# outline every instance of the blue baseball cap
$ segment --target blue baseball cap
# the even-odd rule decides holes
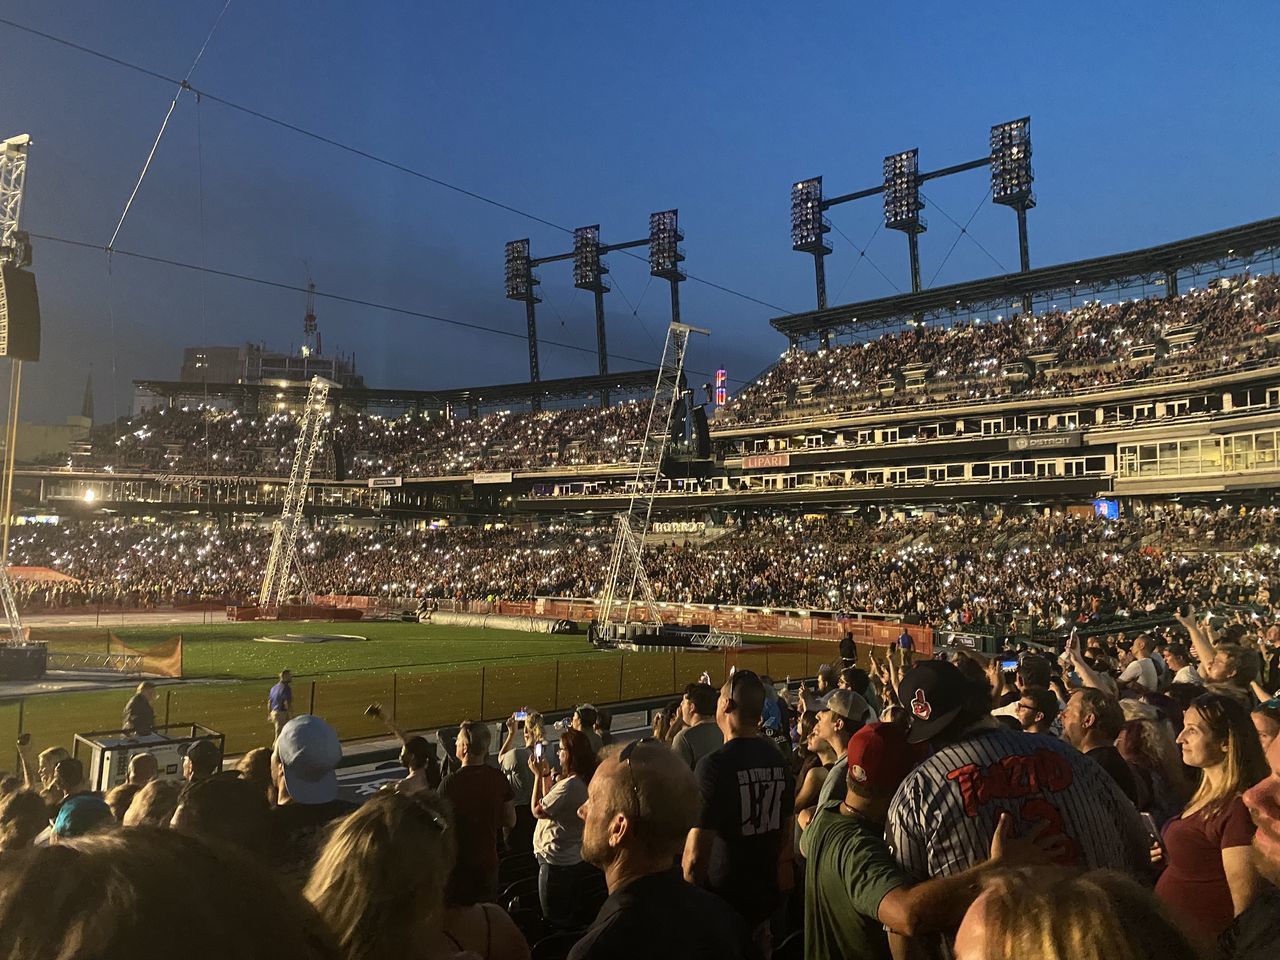
[[[281,730],[274,749],[284,770],[285,786],[291,799],[301,804],[324,804],[336,799],[338,791],[336,769],[343,757],[341,743],[335,729],[322,719],[313,715],[303,715],[290,720]]]

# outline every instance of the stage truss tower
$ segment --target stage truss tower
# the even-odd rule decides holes
[[[274,522],[272,544],[259,596],[259,608],[278,609],[286,599],[292,571],[296,569],[305,592],[309,589],[297,549],[307,491],[325,420],[330,381],[317,376],[312,378],[302,419],[300,434],[281,516]]]
[[[27,266],[31,263],[31,250],[28,236],[20,227],[30,136],[23,134],[4,140],[0,145],[0,265],[19,268]],[[25,637],[13,584],[8,572],[8,544],[11,513],[14,460],[18,419],[22,361],[14,357],[11,363],[11,378],[2,488],[0,492],[0,508],[3,512],[3,542],[0,548],[0,604],[3,608],[9,640],[20,643]],[[0,352],[8,356],[8,344],[4,343]],[[2,324],[0,330],[8,331],[8,324]]]
[[[661,620],[652,590],[643,565],[642,546],[648,529],[658,482],[662,476],[662,460],[670,435],[674,412],[682,391],[685,360],[690,334],[707,335],[709,331],[673,321],[669,326],[643,442],[641,446],[632,494],[626,511],[619,514],[607,577],[599,608],[599,628],[602,636],[610,637],[631,622],[633,609],[641,604],[646,612],[642,622],[660,628]]]

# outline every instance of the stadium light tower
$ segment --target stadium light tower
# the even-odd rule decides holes
[[[1037,204],[1032,188],[1034,173],[1031,163],[1032,151],[1029,116],[992,126],[990,134],[990,176],[993,202],[1013,208],[1017,215],[1021,272],[1030,270],[1026,212]]]
[[[920,198],[918,160],[918,149],[913,149],[884,157],[883,163],[883,205],[884,223],[887,228],[901,231],[907,234],[909,247],[912,293],[921,290],[918,235],[927,230],[927,223],[919,214],[924,205]]]
[[[651,276],[669,281],[671,289],[672,324],[680,324],[679,285],[686,277],[679,264],[686,259],[679,243],[685,238],[678,225],[678,210],[672,209],[651,214],[649,222],[649,258]]]
[[[794,182],[791,193],[791,238],[794,251],[811,254],[814,259],[815,279],[818,309],[825,309],[827,305],[824,258],[833,251],[823,237],[831,228],[824,214],[822,191],[822,176]]]
[[[598,357],[598,371],[601,376],[608,374],[608,368],[604,303],[604,295],[610,289],[604,281],[604,275],[609,272],[601,257],[600,229],[598,224],[574,229],[573,238],[573,281],[575,288],[592,291],[594,295]]]
[[[533,276],[529,238],[507,242],[505,249],[505,295],[507,299],[523,301],[526,306],[530,376],[531,383],[537,383],[540,379],[538,353],[535,305],[541,300],[536,295],[535,288],[539,281]],[[540,408],[540,399],[534,393],[532,406],[536,409]]]
[[[819,310],[827,308],[823,258],[832,251],[822,237],[831,228],[822,214],[833,207],[879,194],[883,195],[884,226],[907,233],[909,244],[912,292],[921,291],[918,235],[927,230],[927,222],[919,215],[924,206],[920,188],[925,182],[989,166],[993,201],[1011,207],[1017,212],[1021,269],[1029,271],[1026,214],[1036,203],[1032,188],[1030,117],[1025,117],[990,127],[989,152],[981,157],[922,173],[918,167],[918,150],[914,149],[884,157],[881,182],[875,186],[832,197],[824,197],[821,176],[792,184],[792,249],[814,255]]]

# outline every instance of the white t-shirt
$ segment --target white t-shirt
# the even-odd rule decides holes
[[[542,798],[542,806],[547,817],[537,819],[533,841],[534,852],[540,860],[556,866],[572,865],[581,862],[581,844],[584,824],[576,812],[586,802],[588,793],[587,786],[579,776],[572,776],[559,780]]]
[[[1192,664],[1188,664],[1177,671],[1172,682],[1177,683],[1203,684],[1203,680],[1198,671],[1196,666]]]
[[[1127,666],[1118,678],[1119,684],[1134,683],[1148,691],[1155,691],[1158,686],[1158,677],[1156,665],[1150,658],[1145,657],[1140,659],[1135,659]]]

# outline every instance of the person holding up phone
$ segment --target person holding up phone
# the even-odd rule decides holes
[[[542,714],[525,706],[514,712],[505,722],[506,735],[498,753],[498,767],[507,778],[514,793],[517,817],[516,824],[507,839],[510,849],[527,852],[532,848],[535,820],[530,809],[535,776],[531,768],[531,757],[540,760],[554,756],[555,751],[548,748]]]
[[[599,897],[583,896],[583,882],[598,871],[582,860],[583,823],[577,812],[588,798],[588,784],[597,764],[593,751],[583,731],[568,729],[561,734],[557,751],[561,773],[557,776],[548,760],[541,758],[536,747],[528,762],[534,778],[530,809],[537,822],[533,839],[534,854],[539,864],[539,898],[543,916],[551,924],[564,928],[581,927],[592,918],[603,899],[603,881]]]

